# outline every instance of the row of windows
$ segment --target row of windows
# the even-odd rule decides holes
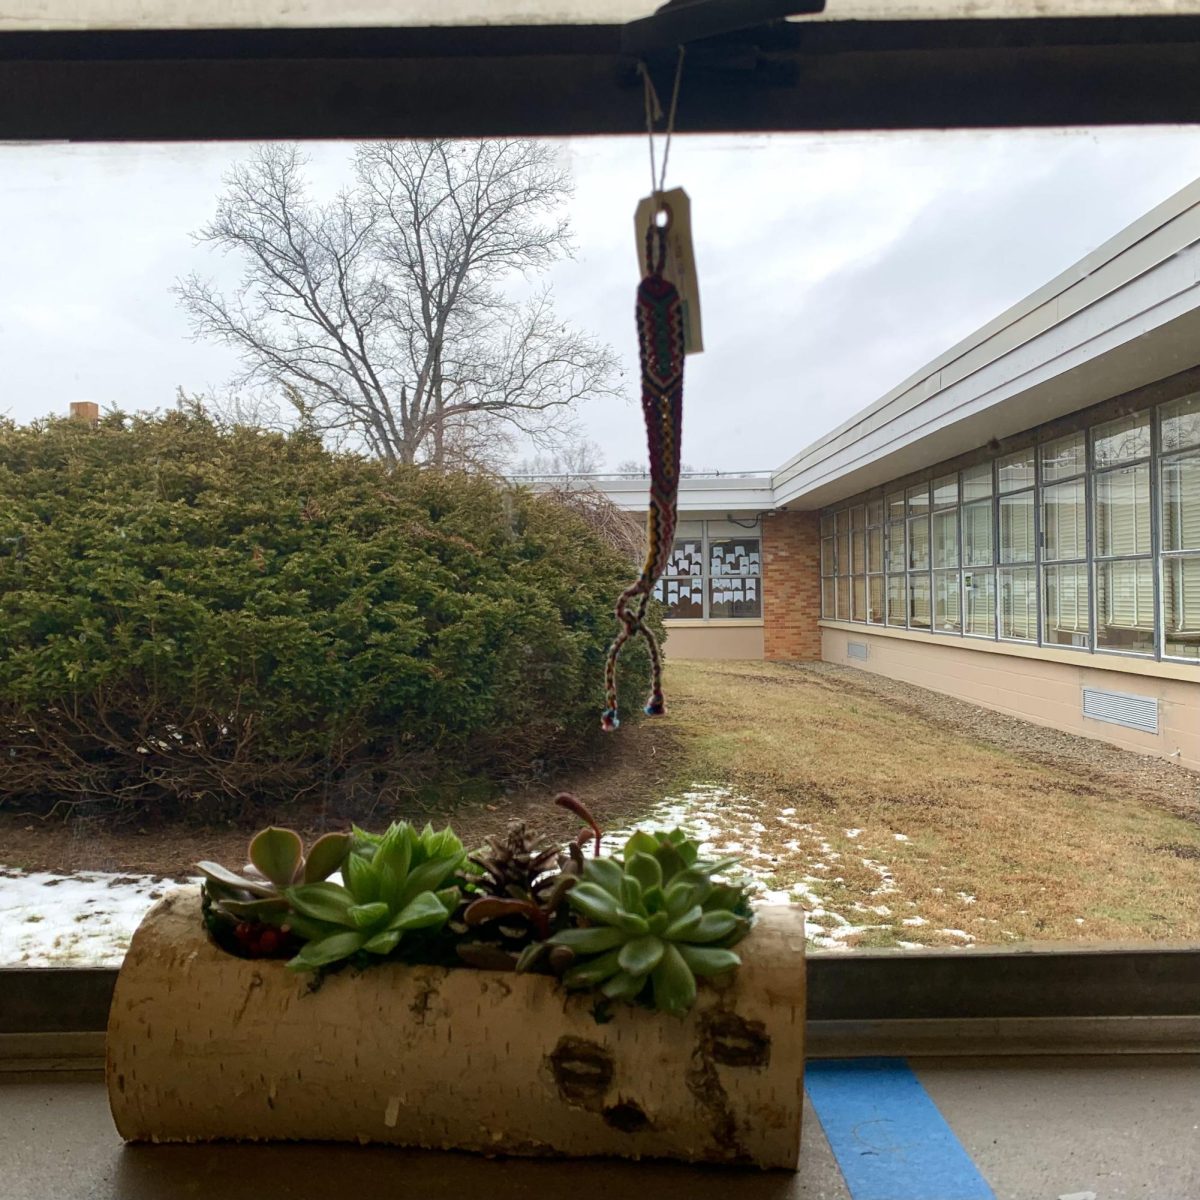
[[[827,618],[954,634],[1192,660],[1200,659],[1200,393],[1082,430],[907,488],[884,489],[882,495],[821,515],[822,615]]]
[[[667,605],[669,619],[691,619],[762,618],[760,522],[711,521],[679,521],[671,555],[662,578],[656,586],[655,597]]]

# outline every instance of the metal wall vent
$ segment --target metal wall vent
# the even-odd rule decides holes
[[[1089,718],[1155,734],[1159,732],[1158,702],[1156,698],[1140,695],[1123,693],[1084,687],[1083,692],[1083,715]]]
[[[846,645],[846,654],[848,658],[862,660],[867,660],[869,652],[868,644],[864,642],[854,641],[848,641]]]

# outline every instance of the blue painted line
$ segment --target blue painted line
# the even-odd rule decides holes
[[[909,1066],[903,1059],[864,1058],[843,1060],[815,1060],[806,1066],[806,1088],[853,1200],[995,1200],[994,1194]]]

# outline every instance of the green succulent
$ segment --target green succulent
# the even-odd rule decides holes
[[[271,956],[284,947],[280,927],[286,925],[290,907],[284,891],[293,885],[319,883],[340,868],[351,846],[349,834],[331,833],[319,838],[305,855],[301,837],[292,829],[269,827],[254,835],[248,848],[249,862],[240,874],[210,860],[196,864],[203,875],[202,905],[206,924],[218,943],[232,950],[252,956]]]
[[[462,867],[466,857],[462,844],[449,828],[436,832],[428,825],[420,834],[410,824],[400,821],[378,836],[354,829],[353,843],[342,867],[343,885],[325,882],[287,888],[290,927],[308,942],[287,965],[294,970],[314,970],[361,954],[383,958],[394,952],[404,936],[416,930],[440,930],[458,905],[459,888],[442,886]]]
[[[696,1000],[696,978],[720,975],[739,965],[738,955],[730,949],[749,930],[749,911],[743,888],[713,882],[712,875],[731,866],[736,860],[701,862],[697,845],[678,830],[668,832],[634,834],[628,841],[620,858],[593,858],[584,864],[582,880],[567,895],[567,903],[588,925],[558,932],[548,942],[573,951],[577,961],[561,978],[566,988],[597,988],[608,999],[631,1001],[647,998],[657,1010],[685,1014]]]

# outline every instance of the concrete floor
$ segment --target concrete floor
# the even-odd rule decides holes
[[[103,1086],[98,1079],[0,1077],[0,1200],[279,1200],[408,1193],[424,1200],[456,1200],[483,1191],[490,1200],[529,1200],[571,1192],[571,1200],[615,1200],[638,1192],[664,1200],[724,1200],[736,1189],[737,1200],[852,1200],[813,1112],[808,1109],[801,1168],[797,1174],[695,1169],[677,1165],[613,1162],[486,1161],[472,1156],[331,1145],[122,1147],[112,1127]],[[1029,1058],[917,1060],[912,1067],[999,1200],[1056,1200],[1094,1193],[1095,1200],[1190,1200],[1200,1197],[1200,1059],[1172,1056],[1077,1058]],[[932,1194],[922,1200],[955,1200]]]

